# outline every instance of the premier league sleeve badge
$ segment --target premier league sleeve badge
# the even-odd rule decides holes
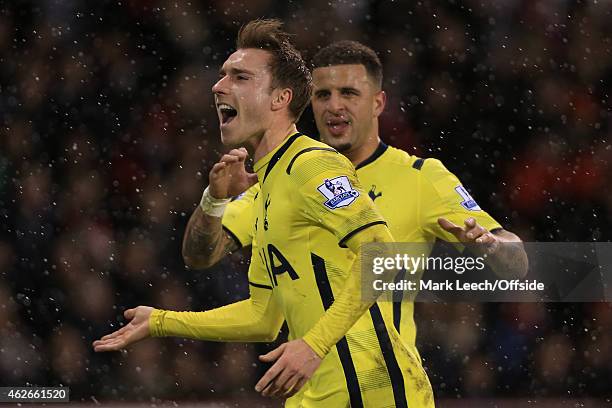
[[[339,176],[331,179],[325,179],[324,183],[317,187],[318,191],[327,199],[324,203],[325,206],[330,209],[335,209],[348,206],[359,196],[359,192],[353,188],[347,176]]]

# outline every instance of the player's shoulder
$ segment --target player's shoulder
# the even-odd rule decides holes
[[[432,158],[428,158],[423,161],[420,172],[422,176],[421,181],[421,185],[425,188],[430,188],[437,192],[438,195],[445,196],[459,191],[457,189],[462,188],[461,182],[456,175],[449,171],[443,163],[438,159]],[[428,195],[427,195],[421,195],[421,199],[434,199]]]
[[[288,155],[285,170],[287,175],[292,179],[299,182],[306,182],[313,177],[319,174],[341,172],[348,172],[352,174],[355,170],[352,164],[348,159],[333,148],[326,144],[306,136],[307,137],[301,137],[299,143],[295,143]]]
[[[298,138],[292,147],[287,157],[289,161],[291,161],[295,164],[301,158],[307,158],[325,156],[329,155],[331,153],[336,156],[340,154],[332,147],[322,142],[302,134],[302,137]]]
[[[387,165],[398,166],[404,168],[413,168],[413,166],[420,158],[405,151],[395,147],[391,146],[386,146],[386,148],[378,161],[382,164]]]
[[[445,179],[450,178],[448,177],[456,178],[454,174],[448,170],[446,166],[439,159],[433,158],[421,158],[414,162],[420,169],[421,174],[428,180],[434,182]]]
[[[381,158],[381,165],[391,170],[396,174],[402,174],[408,177],[419,177],[434,184],[442,180],[456,179],[455,175],[447,169],[447,167],[438,159],[430,157],[422,157],[411,154],[403,150],[389,146],[385,153]],[[402,171],[396,173],[395,167],[399,167]]]
[[[382,167],[389,169],[397,174],[401,174],[414,177],[425,175],[430,176],[447,171],[441,161],[437,159],[417,156],[392,146],[387,146],[385,151],[375,163]]]

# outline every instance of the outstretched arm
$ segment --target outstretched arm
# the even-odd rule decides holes
[[[284,320],[282,313],[272,297],[270,289],[251,287],[251,298],[215,309],[203,312],[181,312],[158,310],[151,307],[141,306],[124,311],[124,316],[131,321],[122,328],[93,342],[94,351],[99,352],[120,350],[148,337],[181,337],[201,340],[222,341],[229,342],[233,341],[262,342],[272,341],[276,338]]]
[[[152,337],[166,337],[170,336],[192,338],[192,339],[229,342],[233,341],[250,342],[269,342],[275,340],[284,321],[284,317],[272,297],[270,289],[251,287],[251,298],[204,312],[183,312],[154,310],[149,321],[151,326],[150,330]]]

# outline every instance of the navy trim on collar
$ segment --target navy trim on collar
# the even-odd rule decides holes
[[[376,150],[372,153],[373,154],[360,163],[354,168],[359,169],[373,162],[379,158],[387,149],[389,147],[385,143],[381,141],[378,146]]]
[[[282,147],[280,147],[270,160],[267,166],[262,182],[263,183],[272,169],[281,158],[284,154],[298,137],[299,137],[303,134],[298,132],[289,137]]]

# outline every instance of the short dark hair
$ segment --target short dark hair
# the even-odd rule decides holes
[[[272,55],[270,63],[270,68],[272,76],[272,87],[292,88],[293,94],[289,109],[297,122],[310,100],[312,89],[312,76],[300,53],[291,42],[290,35],[282,29],[283,23],[276,19],[256,19],[242,26],[237,36],[236,45],[237,49],[255,48],[269,51]]]
[[[313,68],[318,68],[336,65],[341,65],[360,64],[364,66],[368,74],[380,88],[382,87],[383,71],[381,62],[375,51],[369,47],[356,41],[342,40],[333,43],[319,50],[313,58]]]

